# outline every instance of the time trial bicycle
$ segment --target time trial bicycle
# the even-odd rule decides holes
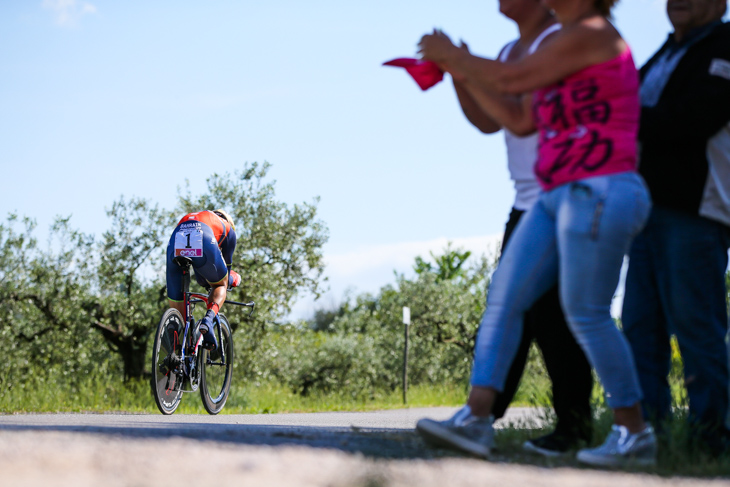
[[[189,291],[191,258],[179,256],[172,260],[183,269],[184,316],[176,309],[170,308],[164,313],[157,328],[152,356],[152,374],[151,383],[153,395],[158,408],[162,414],[169,415],[175,412],[181,401],[183,393],[200,391],[203,406],[209,414],[218,414],[224,406],[230,391],[234,353],[232,334],[228,320],[223,313],[219,312],[214,321],[214,331],[219,345],[213,352],[202,347],[203,336],[199,331],[199,321],[194,319],[194,311],[196,303],[204,303],[207,310],[208,295]],[[256,307],[254,302],[243,303],[227,300],[224,304],[251,307],[250,317]]]

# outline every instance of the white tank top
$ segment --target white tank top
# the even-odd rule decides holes
[[[513,208],[525,211],[530,209],[536,201],[541,190],[534,173],[534,167],[537,158],[539,135],[536,133],[523,137],[514,134],[505,128],[504,132],[510,176],[514,183],[516,194]],[[528,49],[528,55],[534,53],[545,38],[560,29],[560,24],[553,24],[542,32],[533,42]],[[517,41],[515,40],[506,45],[498,59],[504,63]]]

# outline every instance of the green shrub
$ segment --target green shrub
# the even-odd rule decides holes
[[[355,398],[365,398],[375,396],[379,389],[387,389],[388,385],[383,371],[374,340],[370,337],[355,334],[339,335],[287,327],[277,333],[270,335],[271,341],[268,358],[269,374],[288,386],[292,391],[303,396],[314,394],[336,392],[342,394],[347,394]]]

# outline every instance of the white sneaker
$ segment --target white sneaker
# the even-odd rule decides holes
[[[577,455],[577,460],[583,463],[596,466],[609,467],[639,466],[644,467],[656,465],[657,449],[657,441],[652,427],[648,426],[639,433],[631,434],[625,426],[613,425],[611,432],[601,446],[591,449],[580,450]]]
[[[465,406],[449,419],[444,421],[437,421],[429,419],[419,420],[416,427],[417,432],[428,442],[440,446],[450,447],[483,458],[488,458],[494,445],[493,415],[486,418],[472,415],[470,406]]]

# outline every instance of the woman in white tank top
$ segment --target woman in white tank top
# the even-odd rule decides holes
[[[512,61],[534,53],[549,36],[561,28],[538,0],[501,0],[500,11],[520,25],[521,37],[507,44],[502,50],[499,56],[500,61]],[[529,210],[536,200],[540,190],[533,171],[537,153],[538,136],[536,132],[527,136],[518,136],[504,128],[508,165],[511,178],[514,182],[516,192],[514,208],[523,211]],[[484,133],[491,134],[503,129],[498,123],[481,110],[473,99],[459,82],[454,79],[454,87],[465,115],[471,123]],[[536,19],[528,13],[531,10],[540,16]],[[523,17],[525,28],[521,27]],[[464,50],[468,48],[462,43]],[[529,7],[523,4],[533,4]],[[522,47],[526,42],[528,47]],[[508,3],[513,5],[505,7]]]
[[[507,152],[508,168],[515,187],[516,194],[513,208],[524,211],[529,210],[536,201],[540,191],[540,187],[534,174],[533,170],[536,159],[539,138],[537,132],[523,137],[514,134],[506,128],[503,128]],[[544,39],[561,28],[559,24],[552,24],[541,32],[530,45],[526,52],[527,56],[534,53]],[[499,60],[503,62],[507,61],[513,48],[518,41],[516,40],[506,45],[499,56]]]

